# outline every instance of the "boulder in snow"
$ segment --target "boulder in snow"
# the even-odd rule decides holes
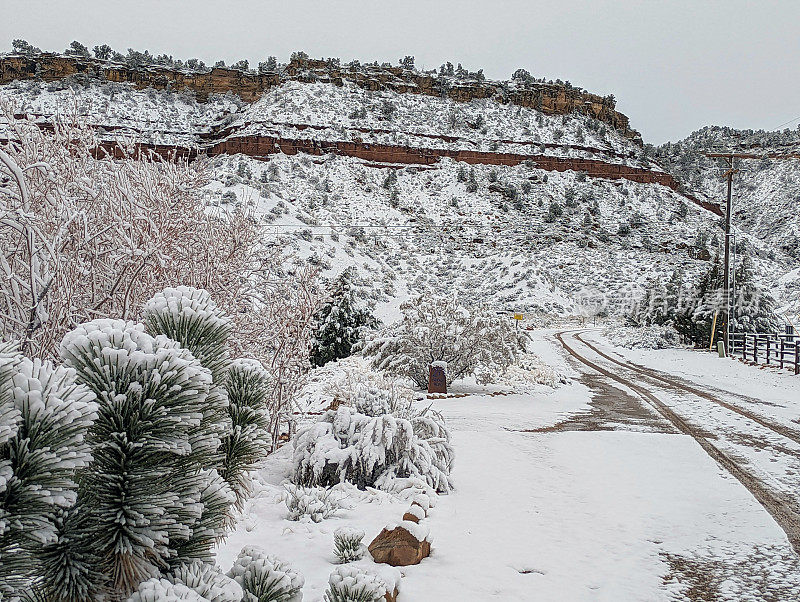
[[[389,564],[393,566],[406,566],[419,564],[422,559],[429,556],[431,548],[427,536],[427,530],[416,523],[404,520],[403,523],[393,528],[384,528],[368,547],[369,551],[375,562]]]

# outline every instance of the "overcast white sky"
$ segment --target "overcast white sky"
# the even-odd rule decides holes
[[[209,63],[222,58],[228,63],[245,57],[253,64],[271,54],[285,62],[294,50],[304,50],[312,56],[395,62],[407,53],[415,56],[418,67],[431,68],[449,60],[474,71],[481,67],[489,78],[508,78],[517,67],[524,67],[537,77],[568,80],[598,94],[615,94],[620,109],[649,143],[680,139],[703,125],[715,124],[746,128],[797,127],[800,120],[800,0],[725,1],[679,0],[571,0],[494,0],[362,2],[342,0],[236,1],[102,0],[0,0],[0,44],[9,51],[11,39],[20,37],[45,50],[62,50],[75,38],[90,47],[104,42],[123,52],[129,47],[182,58],[197,57]]]

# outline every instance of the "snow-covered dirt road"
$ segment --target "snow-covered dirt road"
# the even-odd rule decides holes
[[[785,533],[749,490],[715,461],[699,443],[644,403],[635,390],[580,363],[572,361],[578,380],[549,394],[447,399],[436,402],[454,431],[456,494],[442,498],[429,524],[434,538],[434,556],[406,570],[402,593],[407,600],[783,600],[800,598],[800,567]],[[683,412],[692,407],[706,436],[748,470],[759,470],[758,475],[790,486],[795,456],[792,440],[784,440],[780,450],[758,423],[736,413],[724,424],[717,411],[677,392],[651,387],[659,397]],[[584,345],[579,353],[594,354],[591,362],[609,362]],[[732,432],[752,432],[752,437],[737,442]],[[645,388],[642,380],[631,383]]]
[[[549,367],[572,376],[570,382],[554,389],[540,384],[525,393],[492,396],[476,385],[457,384],[466,396],[434,400],[435,406],[446,416],[457,458],[453,474],[456,491],[440,498],[427,521],[433,540],[433,553],[419,565],[401,568],[400,602],[482,601],[783,601],[800,599],[800,563],[782,526],[742,482],[697,440],[702,439],[793,511],[800,471],[797,442],[792,438],[800,418],[800,380],[685,350],[630,352],[612,347],[595,333],[565,336],[565,343],[603,373],[571,356],[550,331],[534,333],[533,350]],[[255,496],[248,501],[237,529],[218,551],[220,565],[227,570],[242,546],[254,544],[293,563],[305,577],[304,601],[321,602],[330,572],[336,567],[331,545],[334,529],[344,526],[365,530],[367,543],[389,522],[396,522],[410,502],[403,492],[361,491],[346,483],[335,487],[343,508],[322,523],[287,521],[282,484],[291,466],[291,448],[287,446],[271,456],[255,483]],[[677,425],[647,401],[644,391],[680,418]],[[639,372],[628,361],[650,369],[662,367],[658,375]]]

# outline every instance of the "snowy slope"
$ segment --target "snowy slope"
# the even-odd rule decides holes
[[[264,223],[265,234],[301,250],[332,273],[356,263],[373,284],[375,300],[390,303],[397,294],[427,294],[459,291],[468,301],[488,303],[499,309],[551,313],[580,313],[577,300],[597,299],[619,310],[655,273],[667,277],[677,267],[699,271],[705,264],[689,257],[697,231],[713,229],[706,211],[686,204],[680,195],[661,186],[587,179],[573,172],[548,172],[522,165],[515,167],[465,166],[446,159],[428,170],[410,166],[402,169],[367,167],[354,158],[275,155],[268,163],[240,156],[215,158],[215,183],[209,188],[221,203],[227,190],[235,193],[237,202],[255,202]],[[489,189],[494,183],[517,190],[516,200]],[[458,175],[473,172],[477,188],[473,193]],[[558,205],[563,213],[549,221],[551,204]],[[620,232],[620,224],[629,225],[630,233]]]

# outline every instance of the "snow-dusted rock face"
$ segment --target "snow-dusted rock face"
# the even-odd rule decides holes
[[[450,73],[422,72],[412,68],[351,64],[342,67],[337,59],[317,60],[302,56],[293,57],[289,64],[276,67],[277,71],[257,74],[244,70],[230,68],[172,69],[161,65],[133,68],[123,64],[83,57],[46,53],[30,56],[13,55],[0,56],[0,84],[33,78],[52,81],[71,76],[101,75],[108,81],[133,83],[137,88],[176,89],[187,88],[204,100],[211,95],[232,93],[247,101],[257,100],[263,93],[283,83],[294,80],[305,82],[321,81],[340,85],[347,82],[368,90],[382,90],[446,98],[462,102],[493,97],[504,103],[536,108],[548,114],[584,113],[602,121],[632,139],[641,141],[638,132],[630,128],[628,118],[616,111],[613,96],[601,97],[559,80],[555,83],[536,80],[529,75],[509,81],[487,81],[480,73],[469,73],[460,69],[454,73],[450,64]]]

